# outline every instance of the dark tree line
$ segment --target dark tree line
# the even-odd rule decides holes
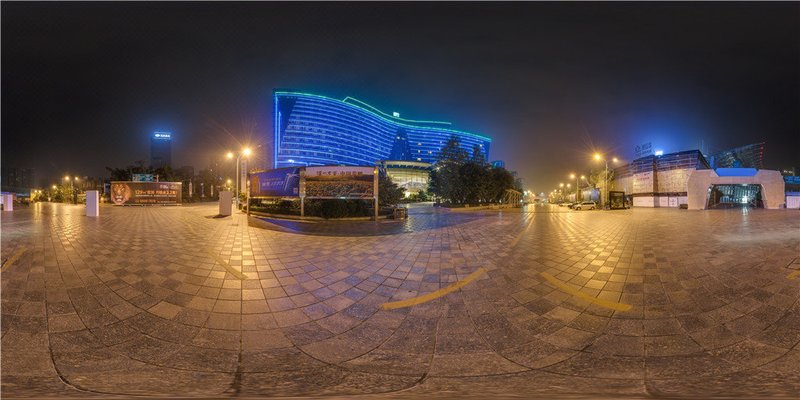
[[[131,181],[133,174],[148,174],[157,175],[160,181],[166,182],[187,180],[193,178],[190,176],[181,176],[180,174],[168,167],[152,168],[154,167],[145,167],[143,161],[138,161],[134,165],[130,165],[124,168],[118,168],[106,167],[112,181]]]
[[[455,204],[474,204],[497,203],[502,202],[508,189],[521,190],[519,181],[515,179],[514,175],[504,168],[496,168],[491,166],[484,157],[480,146],[474,145],[471,155],[461,147],[460,142],[456,136],[450,138],[441,151],[434,167],[430,174],[429,187],[429,192],[440,198],[441,202]]]

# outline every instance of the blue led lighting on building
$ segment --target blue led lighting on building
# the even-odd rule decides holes
[[[439,151],[453,134],[458,137],[463,148],[471,154],[474,145],[480,145],[487,160],[491,141],[489,137],[453,129],[450,122],[409,120],[385,113],[366,103],[351,97],[340,100],[314,94],[275,90],[274,95],[273,123],[274,127],[274,151],[273,166],[277,168],[301,165],[372,165],[381,160],[416,161],[434,163],[438,157]]]

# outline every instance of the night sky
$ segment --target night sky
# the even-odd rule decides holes
[[[711,152],[765,140],[767,168],[800,167],[800,3],[608,3],[394,4],[362,3],[16,3],[2,2],[2,167],[35,167],[38,180],[55,181],[65,173],[104,177],[106,166],[124,167],[138,160],[149,160],[149,134],[156,129],[173,131],[173,168],[191,164],[198,170],[243,144],[264,145],[257,152],[264,163],[271,137],[271,89],[290,88],[341,98],[353,96],[388,112],[399,111],[404,118],[451,120],[456,128],[492,136],[491,159],[505,159],[508,169],[517,170],[529,189],[548,192],[571,172],[585,172],[596,165],[590,158],[595,148],[630,161],[636,144],[652,142],[653,147],[668,152],[699,148],[702,139]]]

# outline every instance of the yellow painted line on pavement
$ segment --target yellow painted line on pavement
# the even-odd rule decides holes
[[[4,271],[9,267],[15,263],[27,250],[27,248],[23,246],[23,247],[19,248],[8,260],[2,264],[2,267],[0,267],[0,271]]]
[[[238,270],[234,268],[219,256],[213,253],[208,252],[216,262],[220,264],[229,272],[238,278],[238,279],[243,280],[248,279],[248,276]]]
[[[787,278],[791,280],[792,280],[800,276],[800,270],[796,270],[787,275]]]
[[[542,272],[541,275],[543,277],[551,284],[562,291],[588,302],[607,308],[619,311],[628,311],[633,307],[629,304],[619,303],[593,297],[564,283],[546,272]]]
[[[399,301],[383,303],[380,309],[389,310],[410,307],[430,301],[441,297],[458,290],[488,271],[481,267],[463,279],[454,283],[454,284],[427,294],[413,298]]]

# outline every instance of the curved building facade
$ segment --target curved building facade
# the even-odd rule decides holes
[[[462,146],[471,154],[474,145],[480,145],[487,160],[491,139],[485,136],[453,129],[451,123],[439,121],[420,121],[400,118],[396,112],[390,115],[354,98],[336,99],[314,94],[275,90],[274,95],[274,109],[273,168],[313,165],[373,165],[382,160],[412,161],[434,163],[438,157],[439,151],[453,134],[458,137]]]

